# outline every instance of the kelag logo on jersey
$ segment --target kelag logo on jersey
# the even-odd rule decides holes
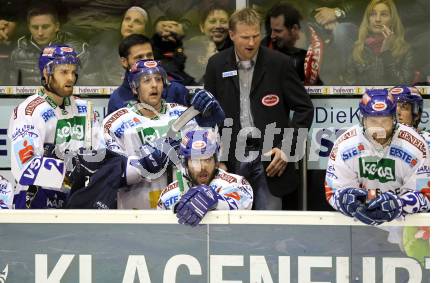
[[[71,140],[76,140],[80,141],[84,140],[85,132],[85,119],[86,121],[85,115],[81,117],[77,116],[72,118],[68,119],[59,120],[57,123],[56,130],[55,144],[61,144],[67,142]]]
[[[381,159],[378,161],[374,160],[374,158],[370,158],[366,157],[367,158],[360,158],[359,161],[360,176],[366,178],[370,180],[377,180],[382,183],[385,183],[391,181],[395,181],[395,161],[391,159]]]
[[[161,126],[144,128],[141,128],[141,127],[137,129],[138,133],[138,135],[142,143],[144,144],[147,142],[151,142],[161,137],[165,137],[169,128],[169,125],[165,125]],[[175,119],[169,121],[169,124],[172,124],[175,120]],[[179,138],[181,134],[177,133],[177,138]]]

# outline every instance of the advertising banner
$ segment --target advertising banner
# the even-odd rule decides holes
[[[367,283],[378,282],[396,283],[405,282],[429,282],[430,267],[429,260],[429,227],[419,226],[387,226],[380,228],[361,225],[345,225],[341,214],[334,213],[336,222],[341,217],[341,224],[336,225],[319,223],[311,221],[305,225],[239,224],[230,225],[212,223],[194,228],[171,223],[132,223],[128,224],[102,223],[95,214],[96,223],[2,223],[0,230],[2,242],[0,253],[0,279],[2,283],[54,283],[77,282],[81,283],[120,282],[124,283],[177,282],[209,282],[213,283],[230,282],[278,282],[282,283],[305,282],[336,282],[340,283],[361,282]],[[299,218],[299,215],[284,213],[284,217]],[[277,217],[273,215],[261,215],[267,220]],[[65,222],[69,222],[76,217],[70,215]],[[158,213],[159,219],[166,214]],[[115,219],[123,220],[115,214]],[[175,217],[169,212],[170,219]],[[77,219],[86,217],[81,214]]]

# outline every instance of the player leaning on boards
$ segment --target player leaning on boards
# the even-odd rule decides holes
[[[219,168],[218,153],[219,155],[219,147],[216,134],[211,130],[188,131],[181,142],[179,151],[182,161],[184,170],[183,177],[179,176],[177,180],[170,184],[162,191],[157,207],[160,209],[174,209],[181,224],[197,226],[209,210],[226,210],[251,209],[253,201],[253,191],[250,185],[244,177],[226,172]]]
[[[325,188],[326,197],[331,206],[345,215],[355,218],[366,224],[373,225],[378,225],[409,214],[429,211],[430,204],[429,161],[429,149],[427,144],[421,136],[412,128],[405,125],[396,123],[396,103],[394,97],[385,89],[379,90],[367,90],[360,101],[359,106],[362,116],[361,124],[351,127],[337,139],[330,154],[327,168]]]
[[[402,86],[397,86],[389,90],[392,95],[393,95],[397,102],[397,107],[396,114],[398,123],[404,124],[414,128],[425,140],[429,147],[430,143],[430,132],[425,129],[419,128],[423,111],[423,99],[419,91],[416,87]]]
[[[128,186],[120,189],[118,193],[118,209],[146,209],[155,208],[160,194],[160,190],[167,185],[167,174],[163,174],[163,168],[166,168],[174,148],[178,149],[179,143],[176,139],[165,138],[171,125],[188,108],[174,103],[167,103],[160,97],[165,83],[166,71],[154,60],[139,60],[131,68],[128,75],[128,80],[133,92],[139,101],[133,105],[119,109],[106,117],[103,124],[104,135],[107,147],[112,150],[131,156],[140,156],[143,151],[151,153],[152,159],[142,159],[144,168],[150,168],[147,173],[141,171],[128,180]],[[189,103],[202,114],[197,116],[187,124],[186,130],[199,126],[206,127],[212,127],[224,120],[224,113],[218,103],[209,92],[199,89]]]

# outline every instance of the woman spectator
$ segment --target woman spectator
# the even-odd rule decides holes
[[[232,42],[229,37],[229,30],[228,25],[229,17],[229,13],[219,6],[212,6],[207,11],[201,11],[201,21],[199,26],[202,33],[202,35],[196,36],[190,39],[184,43],[187,58],[186,71],[195,78],[197,82],[203,84],[203,76],[205,72],[205,68],[209,58],[216,53],[229,47],[232,46]]]
[[[362,22],[359,29],[358,39],[355,43],[349,62],[345,79],[346,83],[360,85],[386,85],[407,84],[411,82],[414,76],[413,61],[413,55],[410,46],[404,39],[405,32],[393,0],[372,0],[368,5],[365,11]]]
[[[117,32],[111,31],[103,32],[92,40],[90,45],[93,47],[93,54],[100,54],[91,60],[96,60],[94,64],[91,64],[90,69],[85,71],[87,74],[87,84],[96,85],[104,85],[117,86],[121,84],[123,80],[125,72],[120,63],[120,58],[118,54],[118,47],[121,40],[132,34],[138,34],[147,35],[147,33],[149,22],[149,16],[143,8],[137,6],[133,6],[126,11],[122,20],[120,30]]]

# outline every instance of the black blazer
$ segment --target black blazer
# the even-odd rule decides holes
[[[280,134],[274,136],[274,147],[281,147],[284,128],[310,128],[313,120],[314,108],[310,98],[298,77],[291,58],[279,52],[274,51],[262,46],[259,50],[257,57],[251,86],[250,101],[254,124],[260,130],[263,138],[266,126],[274,122],[276,127],[282,129]],[[234,46],[212,56],[208,62],[205,75],[205,88],[216,97],[224,110],[226,118],[233,118],[232,135],[227,166],[232,169],[235,162],[235,148],[237,136],[241,128],[240,121],[240,91]],[[293,190],[291,180],[284,180],[283,176],[288,174],[294,166],[291,162],[282,177],[267,178],[272,194],[279,196],[284,195]],[[291,157],[293,156],[296,143],[296,135],[292,143]],[[278,184],[282,183],[284,188],[271,186],[273,182]],[[293,118],[289,119],[290,110],[294,111]],[[236,75],[227,72],[237,71]]]

